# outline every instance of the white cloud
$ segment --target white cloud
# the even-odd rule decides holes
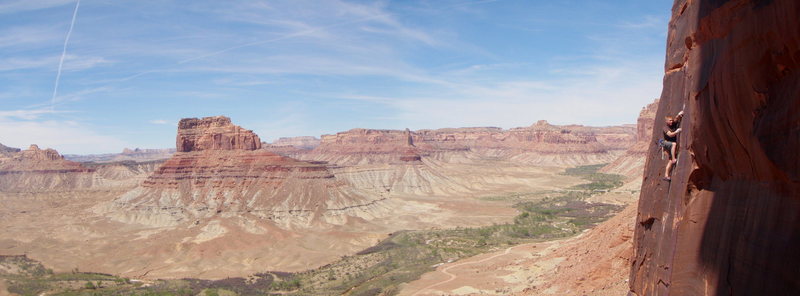
[[[161,125],[165,125],[170,123],[169,121],[161,119],[156,119],[154,120],[150,120],[149,123],[154,124]]]
[[[302,103],[287,102],[275,107],[277,116],[271,118],[267,121],[259,120],[252,122],[235,123],[240,124],[246,128],[251,128],[259,136],[262,141],[270,142],[282,137],[288,137],[304,135],[308,135],[319,136],[319,134],[310,131],[309,124],[312,120],[304,110],[308,107]]]
[[[242,55],[239,59],[222,62],[215,65],[201,65],[185,68],[186,71],[194,72],[199,71],[235,74],[262,74],[281,75],[288,74],[326,76],[341,76],[372,75],[392,77],[409,81],[435,83],[442,83],[437,79],[429,76],[422,70],[398,60],[393,60],[384,55],[362,56],[343,56],[339,57],[323,55],[291,55],[287,54],[256,58]]]
[[[290,39],[302,38],[315,44],[317,48],[341,48],[346,47],[352,50],[360,49],[363,51],[370,43],[366,38],[378,35],[395,40],[410,40],[431,46],[442,45],[441,40],[420,29],[409,26],[399,21],[380,4],[374,5],[367,5],[338,1],[290,1],[265,4],[250,2],[231,4],[224,7],[204,8],[205,12],[214,13],[229,21],[242,22],[261,25],[271,34],[250,42],[239,42],[235,45],[180,60],[180,64],[208,58],[239,49],[264,45]],[[365,26],[356,26],[356,24],[365,24]]]
[[[14,0],[3,3],[0,3],[0,14],[9,13],[14,13],[18,12],[36,10],[50,8],[64,5],[69,4],[74,4],[76,0],[34,0],[36,1],[28,0],[20,0],[12,1]]]
[[[0,71],[8,71],[28,69],[37,68],[45,68],[50,67],[55,69],[56,65],[53,62],[57,63],[57,58],[53,56],[49,57],[31,58],[23,58],[15,57],[3,59],[0,59]]]
[[[114,62],[103,57],[95,56],[80,56],[67,54],[65,58],[63,70],[68,71],[77,71],[84,70],[101,66],[113,64]]]
[[[64,94],[59,94],[52,103],[49,100],[46,104],[52,107],[70,102],[74,102],[82,100],[87,97],[93,95],[100,93],[108,92],[117,91],[117,89],[111,87],[105,86],[89,88],[73,92]],[[56,105],[50,105],[54,103]]]
[[[655,16],[649,15],[645,15],[642,19],[635,22],[621,22],[618,26],[624,29],[651,29],[655,28],[658,29],[663,28],[666,24],[665,20]]]
[[[56,70],[58,63],[59,56],[53,55],[48,56],[38,57],[13,57],[2,59],[0,59],[0,71],[8,71],[30,69],[39,68]],[[68,71],[79,71],[101,66],[112,64],[115,62],[102,57],[94,56],[88,56],[66,55],[63,70]]]
[[[366,110],[377,105],[378,115],[392,120],[376,121],[371,118],[359,122],[424,128],[485,125],[508,127],[528,125],[541,118],[556,123],[610,124],[634,122],[639,109],[660,93],[663,55],[641,57],[651,39],[664,40],[653,31],[662,32],[667,19],[648,16],[627,18],[602,25],[609,30],[591,30],[585,50],[564,52],[562,56],[503,56],[496,44],[483,43],[454,24],[446,23],[447,17],[458,17],[459,22],[466,21],[462,9],[484,22],[489,16],[476,1],[404,3],[403,2],[283,1],[135,2],[92,2],[87,5],[114,5],[103,15],[81,14],[64,63],[65,93],[54,100],[57,109],[81,110],[90,116],[97,105],[83,99],[108,100],[150,100],[167,97],[247,101],[257,106],[278,103],[298,92],[318,100],[341,99]],[[39,21],[0,28],[0,69],[4,76],[24,77],[27,83],[0,85],[0,99],[11,98],[19,105],[7,108],[44,108],[48,110],[0,111],[0,123],[20,122],[43,135],[46,128],[65,121],[40,121],[49,110],[51,103],[29,106],[19,98],[27,86],[31,93],[49,88],[58,60],[69,11],[75,0],[22,1],[0,2],[0,13],[69,5],[43,13]],[[257,126],[266,136],[292,136],[331,125],[318,122],[318,106],[311,104],[294,108]],[[186,116],[185,112],[205,112],[217,102],[198,102],[192,109],[164,106],[166,119]],[[162,125],[175,124],[173,120],[137,118],[126,121]],[[148,19],[148,23],[131,22],[121,10],[136,11],[136,19]],[[106,139],[82,125],[87,139]],[[425,17],[442,16],[442,23],[423,20],[428,26],[416,22]],[[542,26],[527,26],[528,22],[510,22],[532,31]],[[47,82],[30,86],[25,84],[38,78]],[[431,11],[423,14],[407,14],[420,9]],[[527,45],[520,41],[518,50],[527,50]],[[166,129],[170,126],[149,126],[153,129]],[[133,90],[123,95],[118,88]],[[304,97],[290,98],[307,103]],[[63,18],[49,15],[63,12]],[[229,112],[247,114],[244,109]],[[30,101],[42,96],[35,92]],[[176,17],[186,22],[174,23]]]
[[[31,144],[36,144],[42,147],[54,148],[63,154],[78,154],[105,153],[122,150],[123,148],[132,146],[112,136],[99,134],[83,124],[72,121],[59,121],[55,120],[39,121],[13,120],[6,118],[0,118],[0,126],[13,127],[0,129],[0,143],[13,147],[27,147]]]
[[[12,27],[0,31],[0,48],[32,46],[37,46],[49,44],[57,44],[62,38],[63,32],[59,32],[52,27],[50,27],[39,25],[30,25],[32,26]]]
[[[16,119],[32,120],[37,119],[41,116],[47,114],[58,113],[54,111],[49,109],[40,109],[18,110],[9,110],[5,111],[0,109],[0,120],[5,119],[18,118]]]
[[[506,128],[529,125],[541,119],[560,124],[613,125],[635,122],[640,109],[661,94],[661,73],[660,61],[640,59],[627,61],[614,60],[608,63],[584,65],[572,68],[558,68],[559,77],[542,80],[511,80],[483,81],[469,77],[481,77],[479,70],[467,78],[460,75],[441,77],[449,87],[435,88],[419,95],[391,97],[364,94],[326,95],[337,99],[355,100],[386,105],[397,111],[392,115],[386,115],[387,122],[393,122],[397,128],[404,126],[419,128],[478,126],[498,126]]]

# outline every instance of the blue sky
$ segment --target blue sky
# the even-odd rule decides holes
[[[172,147],[179,118],[225,115],[269,141],[280,137],[333,133],[359,127],[369,128],[412,129],[475,126],[519,127],[544,119],[557,124],[610,125],[635,122],[639,109],[660,95],[667,24],[672,0],[570,1],[499,0],[495,1],[166,1],[81,0],[64,52],[77,1],[73,0],[1,0],[0,5],[0,143],[21,148],[34,143],[70,154],[119,152],[125,147],[159,148]],[[56,95],[54,90],[63,52],[63,62]]]

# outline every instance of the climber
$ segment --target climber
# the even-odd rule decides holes
[[[663,179],[666,181],[671,181],[671,172],[677,161],[677,136],[682,130],[680,127],[681,120],[683,116],[683,111],[680,111],[674,118],[670,116],[665,117],[666,126],[663,130],[663,139],[659,141],[659,145],[663,148],[664,152],[669,154],[669,161],[665,169],[665,173]]]

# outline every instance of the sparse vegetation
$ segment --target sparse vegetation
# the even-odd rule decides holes
[[[622,184],[622,176],[597,173],[601,165],[570,168],[564,174],[578,176],[589,181],[563,191],[542,193],[520,193],[490,198],[495,200],[516,201],[515,207],[521,212],[511,223],[472,228],[462,228],[438,230],[402,231],[391,235],[377,244],[360,252],[319,268],[299,273],[283,273],[275,272],[255,274],[247,278],[231,278],[215,281],[194,279],[160,280],[145,284],[116,276],[93,273],[54,273],[38,263],[23,256],[0,256],[0,264],[18,266],[16,274],[0,273],[0,279],[6,280],[10,292],[22,295],[38,295],[43,292],[54,295],[168,295],[172,296],[187,295],[225,296],[232,295],[393,295],[399,291],[399,285],[419,278],[423,273],[431,271],[440,264],[483,253],[506,248],[517,244],[572,236],[604,220],[620,210],[618,206],[585,202],[587,198],[600,191],[612,189]]]
[[[568,175],[579,176],[591,182],[587,183],[581,184],[572,187],[569,189],[586,190],[609,190],[623,185],[624,176],[613,174],[598,173],[598,170],[606,164],[600,164],[596,165],[581,166],[567,169],[563,174]]]

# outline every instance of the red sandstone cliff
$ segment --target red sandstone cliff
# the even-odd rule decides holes
[[[649,104],[641,110],[640,114],[637,120],[636,137],[636,142],[628,148],[625,154],[621,156],[601,169],[602,172],[607,173],[618,174],[626,176],[630,179],[641,178],[647,153],[649,147],[657,144],[652,140],[653,129],[658,103],[658,98],[653,103]]]
[[[232,124],[229,118],[222,116],[206,117],[201,119],[193,118],[189,118],[181,119],[178,125],[179,132],[176,140],[177,152],[185,152],[211,150],[253,150],[261,148],[261,142],[258,136],[251,131]]]
[[[116,211],[123,219],[146,223],[174,223],[191,217],[198,218],[220,215],[241,215],[245,213],[263,218],[278,220],[300,216],[306,222],[334,213],[344,212],[349,209],[372,204],[377,200],[371,200],[353,192],[345,183],[336,180],[326,166],[281,156],[259,148],[261,144],[257,135],[232,124],[228,118],[219,116],[199,119],[183,119],[179,125],[177,137],[177,152],[160,167],[138,187],[115,200],[113,208],[130,210]]]
[[[302,158],[325,161],[342,165],[350,165],[376,163],[401,163],[405,161],[416,161],[427,157],[446,158],[453,154],[462,154],[461,158],[499,157],[518,162],[547,165],[570,165],[599,163],[612,161],[635,141],[635,132],[633,128],[624,126],[599,128],[574,125],[568,126],[551,125],[545,121],[541,121],[531,126],[506,130],[491,127],[479,128],[455,128],[411,131],[389,130],[356,129],[331,135],[323,135],[319,146]]]
[[[679,162],[670,182],[661,180],[665,164],[656,146],[649,146],[634,238],[634,258],[630,275],[631,294],[639,295],[800,295],[800,256],[797,251],[800,242],[800,98],[800,2],[793,0],[756,1],[752,0],[676,0],[669,26],[664,85],[656,119],[685,110],[680,138]],[[655,139],[661,135],[657,128],[650,138]]]
[[[426,144],[424,149],[415,145],[416,134],[408,130],[404,131],[396,130],[353,129],[348,131],[338,133],[334,135],[323,135],[319,146],[314,149],[306,158],[321,161],[325,161],[342,165],[350,165],[380,163],[403,163],[420,161],[422,151],[432,151],[436,148]]]
[[[0,155],[0,191],[36,191],[56,189],[66,189],[85,188],[91,186],[93,181],[92,175],[93,169],[87,168],[78,163],[66,160],[54,149],[41,149],[36,145],[31,145],[28,149],[17,152],[9,152]]]

